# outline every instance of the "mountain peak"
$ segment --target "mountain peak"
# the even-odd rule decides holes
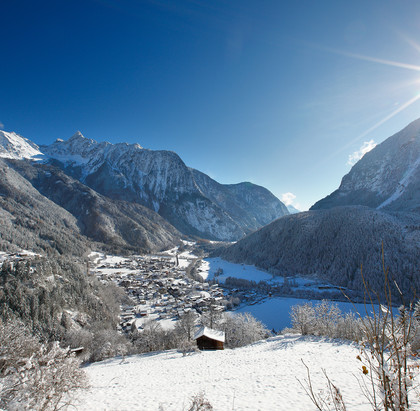
[[[70,140],[83,138],[83,139],[85,138],[81,132],[79,131],[77,131],[70,139]]]
[[[70,137],[67,142],[72,144],[77,143],[87,144],[85,143],[93,144],[98,144],[97,141],[93,140],[94,139],[87,138],[79,131],[78,131]]]

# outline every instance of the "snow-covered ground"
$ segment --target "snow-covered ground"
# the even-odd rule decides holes
[[[258,282],[263,281],[274,285],[276,284],[280,285],[284,283],[285,278],[281,276],[276,276],[256,267],[253,265],[239,264],[226,261],[218,257],[214,258],[205,258],[202,262],[199,274],[206,280],[211,280],[216,278],[219,283],[224,283],[228,277],[230,277]],[[313,291],[336,291],[336,288],[327,283],[314,278],[310,278],[299,275],[296,275],[287,277],[294,289],[302,288]],[[215,276],[222,269],[222,274]],[[331,287],[331,290],[326,289],[326,287]],[[320,285],[324,288],[319,289]]]
[[[175,261],[176,256],[178,256],[178,261],[179,265],[177,265],[181,268],[186,268],[190,265],[192,261],[196,260],[198,257],[188,250],[180,253],[179,251],[179,247],[175,247],[171,249],[160,253],[160,254],[173,256]],[[185,245],[190,246],[194,245],[194,243],[186,241],[182,241]]]
[[[223,283],[227,277],[231,277],[259,282],[260,281],[270,281],[274,276],[251,265],[239,264],[232,263],[219,258],[207,258],[204,259],[200,268],[200,274],[204,280],[209,280],[214,279],[214,275],[219,269],[223,269],[223,274],[219,275],[217,278],[220,283]]]
[[[315,410],[314,406],[297,380],[304,382],[306,375],[306,370],[301,360],[310,368],[315,393],[326,388],[326,381],[321,369],[325,369],[329,377],[340,389],[349,410],[370,410],[371,408],[360,388],[358,380],[362,378],[361,363],[355,358],[358,354],[357,346],[336,340],[328,340],[318,337],[303,337],[295,335],[275,337],[246,347],[230,350],[197,353],[186,357],[175,351],[162,352],[109,360],[91,365],[85,368],[92,386],[87,392],[80,393],[76,406],[77,410],[187,410],[192,396],[202,391],[216,410]]]

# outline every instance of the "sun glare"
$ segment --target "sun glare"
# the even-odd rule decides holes
[[[345,150],[358,141],[366,136],[392,118],[416,102],[420,99],[420,78],[419,78],[409,84],[418,88],[414,92],[414,96],[404,103],[399,105],[396,109],[352,140],[332,155],[331,157],[333,157]],[[378,58],[329,48],[325,49],[330,52],[352,58],[384,65],[406,69],[413,71],[420,71],[420,65],[410,64],[392,60]],[[406,35],[399,33],[404,40],[418,52],[420,52],[420,45]]]

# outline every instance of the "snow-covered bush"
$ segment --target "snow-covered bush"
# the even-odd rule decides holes
[[[226,337],[226,347],[232,348],[244,346],[252,343],[267,337],[270,333],[263,324],[248,313],[242,313],[240,314],[226,315],[225,318],[224,329]]]
[[[315,315],[315,311],[313,307],[312,303],[306,303],[304,304],[292,306],[290,316],[291,314],[292,328],[297,331],[303,335],[312,334],[314,331]]]
[[[132,344],[126,337],[120,334],[116,330],[108,329],[102,329],[98,328],[100,324],[97,324],[93,327],[88,329],[84,328],[77,330],[72,330],[66,333],[64,338],[61,343],[61,346],[74,348],[83,347],[83,351],[79,357],[83,362],[95,362],[104,360],[104,359],[116,356],[125,355],[132,351]]]
[[[392,311],[391,300],[387,300],[386,305],[381,305],[381,309],[377,312],[373,311],[372,315],[361,318],[364,337],[361,343],[360,354],[358,358],[362,363],[362,372],[369,383],[364,383],[365,394],[374,409],[395,410],[406,410],[410,409],[409,395],[412,390],[415,377],[419,374],[419,364],[414,360],[412,348],[413,336],[413,314],[404,306],[400,306],[398,315],[394,315]]]
[[[413,316],[413,336],[412,347],[413,351],[417,353],[420,352],[420,299],[416,304],[414,309]]]
[[[361,361],[359,384],[374,411],[382,410],[389,411],[405,411],[410,409],[410,397],[416,388],[415,381],[419,374],[420,366],[419,362],[412,347],[416,344],[419,333],[420,302],[413,308],[413,304],[401,305],[396,315],[393,305],[393,294],[389,277],[389,272],[385,267],[383,259],[383,292],[380,294],[372,291],[361,272],[361,276],[365,289],[365,313],[359,313],[358,325],[360,337],[360,354],[357,358]],[[305,390],[319,410],[329,409],[328,403],[313,391],[308,368],[308,378]],[[354,333],[354,320],[347,317],[345,325]],[[399,300],[404,301],[404,296],[395,282],[393,283],[400,293]],[[333,400],[335,395],[330,384],[329,399]],[[345,409],[344,400],[340,397],[340,407],[334,409]],[[333,324],[330,318],[327,323]],[[318,323],[316,317],[314,323]]]
[[[363,334],[362,326],[361,321],[355,314],[351,312],[339,317],[337,320],[335,333],[334,334],[334,338],[338,338],[343,339],[350,340],[358,342],[362,340]]]
[[[333,338],[340,338],[358,341],[362,338],[362,331],[360,319],[351,313],[344,315],[335,303],[324,300],[316,304],[308,303],[293,306],[291,310],[292,330],[296,331],[304,335],[318,335]]]
[[[105,360],[103,359],[125,355],[130,352],[131,346],[129,341],[115,330],[107,330],[103,330],[95,331],[92,335],[92,339],[89,345],[85,348],[89,354],[89,361],[95,362]]]
[[[63,405],[63,401],[68,404],[70,400],[70,392],[76,389],[87,387],[87,379],[85,373],[79,368],[80,362],[69,350],[60,348],[58,342],[47,344],[41,343],[38,339],[31,335],[21,322],[14,321],[7,324],[0,324],[0,405],[1,409],[16,410],[28,409],[35,410],[43,410],[56,409]]]

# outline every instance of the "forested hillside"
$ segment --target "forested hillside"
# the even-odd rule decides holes
[[[68,332],[78,330],[87,327],[93,330],[97,326],[103,329],[115,329],[119,310],[119,300],[122,294],[114,287],[104,286],[99,283],[95,276],[88,275],[86,265],[72,261],[68,257],[56,257],[52,259],[38,257],[31,259],[3,263],[0,273],[0,316],[5,321],[13,319],[18,319],[22,321],[36,334],[48,340],[62,340]]]
[[[420,218],[417,214],[397,213],[391,214],[363,207],[339,207],[328,210],[311,211],[283,217],[252,234],[228,248],[222,251],[222,257],[231,261],[252,264],[280,275],[315,275],[338,285],[358,290],[363,289],[360,271],[362,264],[364,273],[371,287],[380,290],[383,279],[382,258],[382,245],[383,243],[385,265],[402,290],[411,293],[412,289],[420,290],[420,278],[418,274],[420,249]]]
[[[3,249],[14,251],[21,248],[37,252],[82,255],[90,249],[101,249],[118,253],[134,252],[138,253],[155,251],[167,248],[178,242],[181,235],[178,231],[155,212],[138,204],[115,200],[102,196],[78,181],[68,176],[56,167],[22,160],[0,160],[0,212],[2,216],[0,223],[1,244]]]

